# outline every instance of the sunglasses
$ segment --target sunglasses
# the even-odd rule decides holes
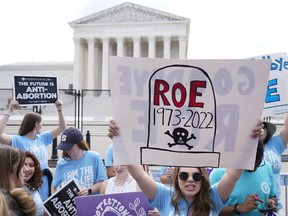
[[[177,175],[179,176],[180,180],[185,181],[189,178],[189,173],[185,172],[181,172]],[[193,173],[192,175],[192,179],[195,181],[201,181],[203,177],[204,176],[200,173]]]

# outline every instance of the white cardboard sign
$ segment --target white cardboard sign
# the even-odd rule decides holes
[[[228,167],[252,169],[254,165],[257,145],[258,141],[251,138],[251,132],[261,117],[271,61],[267,60],[189,60],[136,58],[122,57],[110,57],[110,83],[113,111],[113,117],[120,128],[120,135],[113,138],[113,149],[114,164],[139,164],[162,165],[194,166],[201,167]]]

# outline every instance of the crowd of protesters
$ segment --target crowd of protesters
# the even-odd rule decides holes
[[[6,125],[15,108],[19,106],[17,101],[11,100],[8,110],[4,112],[0,121],[0,171],[1,175],[0,182],[0,215],[35,215],[40,216],[47,215],[43,203],[47,198],[57,192],[71,180],[75,180],[80,187],[79,196],[83,196],[142,191],[147,195],[150,205],[154,206],[155,210],[148,212],[149,215],[236,215],[256,215],[260,213],[277,212],[282,206],[280,198],[280,183],[281,155],[287,147],[288,139],[288,117],[285,118],[284,125],[280,132],[275,135],[276,126],[269,122],[259,122],[252,132],[251,136],[258,140],[258,146],[254,170],[247,170],[214,168],[210,175],[211,168],[167,166],[161,169],[160,183],[155,181],[148,166],[124,165],[113,165],[113,143],[107,150],[104,167],[100,154],[94,151],[90,150],[80,130],[74,127],[67,127],[63,113],[63,102],[58,99],[55,103],[59,121],[57,127],[49,131],[42,132],[42,116],[36,113],[27,113],[22,120],[18,134],[12,135],[4,133]],[[48,166],[48,158],[47,147],[57,135],[61,137],[57,149],[62,151],[62,158],[58,160],[55,171],[53,174]],[[117,136],[120,130],[115,122],[111,121],[109,125],[109,138]],[[269,194],[261,192],[261,185],[265,181],[269,187]]]

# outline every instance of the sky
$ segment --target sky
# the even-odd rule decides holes
[[[188,46],[188,59],[236,59],[274,53],[280,53],[287,52],[288,48],[287,38],[288,40],[287,16],[288,0],[242,0],[130,0],[130,2],[170,13],[190,19],[190,30]],[[118,0],[1,0],[0,5],[0,65],[28,62],[46,62],[73,61],[74,55],[73,30],[68,23],[75,20],[128,1]]]

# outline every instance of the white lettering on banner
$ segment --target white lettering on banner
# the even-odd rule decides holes
[[[28,86],[28,82],[18,82],[18,85],[21,86]]]
[[[101,203],[100,202],[96,208],[96,210],[95,215],[98,216],[105,215],[106,212],[113,212],[116,214],[114,215],[119,215],[119,213],[124,216],[129,215],[129,216],[132,215],[125,207],[126,206],[123,206],[121,202],[113,198],[106,198],[108,199],[104,199]]]
[[[72,179],[77,179],[77,181],[79,185],[81,188],[85,187],[87,188],[94,184],[93,166],[87,166],[83,167],[80,167],[82,168],[72,170],[67,172],[68,173],[64,173],[64,177],[66,181],[67,182],[71,180]],[[80,175],[79,173],[80,171]]]
[[[76,215],[77,211],[76,213],[76,208],[74,206],[72,207],[70,206],[74,204],[72,204],[70,200],[64,201],[63,203],[65,204],[66,208],[65,208],[60,200],[59,201],[57,197],[52,199],[51,198],[51,203],[52,201],[53,205],[61,215],[62,216],[67,216]],[[66,209],[67,207],[68,209],[68,210]]]
[[[30,82],[30,86],[48,86],[48,82]]]
[[[18,93],[16,97],[16,100],[21,99],[57,99],[57,94],[55,93],[22,93],[24,94]]]
[[[27,87],[26,92],[45,92],[46,89],[46,91],[48,90],[44,87]]]

